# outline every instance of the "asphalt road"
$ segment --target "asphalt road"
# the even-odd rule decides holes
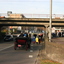
[[[31,44],[31,48],[26,51],[26,50],[22,48],[20,50],[19,48],[16,50],[14,50],[14,41],[12,42],[8,42],[0,43],[0,64],[35,64],[37,56],[39,52],[39,48],[40,50],[42,48],[42,44],[38,45],[40,44]]]

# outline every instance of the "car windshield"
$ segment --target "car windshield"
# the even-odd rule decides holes
[[[5,36],[8,37],[12,37],[9,35]]]

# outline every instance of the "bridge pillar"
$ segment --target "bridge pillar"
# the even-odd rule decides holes
[[[1,38],[1,30],[2,26],[0,26],[0,40]]]
[[[46,30],[45,28],[46,34],[45,34],[47,38],[48,36],[48,25],[45,25]]]
[[[2,26],[0,26],[0,32],[1,34],[1,30]]]

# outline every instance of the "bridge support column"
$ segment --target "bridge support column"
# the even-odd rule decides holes
[[[48,37],[48,25],[45,25],[46,31],[46,37]]]
[[[1,35],[1,30],[2,26],[0,26],[0,40],[2,38]]]
[[[0,28],[0,34],[1,32],[1,26]]]
[[[0,26],[0,32],[1,34],[1,30],[2,26]]]

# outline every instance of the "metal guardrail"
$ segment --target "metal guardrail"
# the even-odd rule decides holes
[[[23,14],[26,18],[50,18],[50,14]],[[52,14],[52,18],[64,18],[64,14]],[[0,13],[0,16],[10,17],[6,14],[8,13]],[[22,13],[11,13],[14,14],[20,14]]]

